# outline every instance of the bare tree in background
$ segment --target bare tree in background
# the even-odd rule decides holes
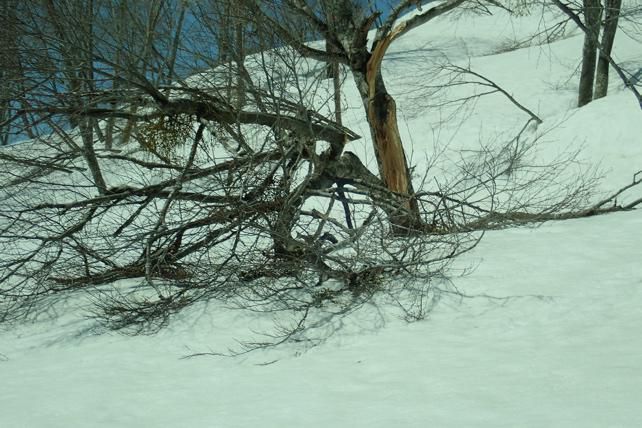
[[[627,87],[632,91],[642,106],[642,97],[624,71],[613,59],[611,55],[621,13],[622,0],[604,0],[604,5],[598,0],[583,0],[582,7],[578,10],[574,9],[572,4],[565,3],[559,0],[553,0],[554,4],[572,20],[584,33],[584,40],[578,98],[578,107],[582,107],[593,100],[606,96],[608,90],[609,68],[613,67]]]
[[[127,98],[128,93],[136,90],[141,76],[148,76],[150,80],[156,84],[167,84],[173,80],[177,74],[179,50],[183,42],[187,3],[183,0],[171,1],[155,0],[142,3],[135,0],[104,1],[104,8],[100,17],[100,21],[104,29],[104,48],[100,53],[100,60],[104,63],[106,80],[110,83],[113,91],[119,94],[120,99]],[[129,142],[135,129],[135,120],[117,121],[114,117],[107,119],[105,142],[107,150],[115,146],[113,134],[117,133],[119,137],[116,143],[121,146]],[[131,113],[136,113],[140,106],[140,102],[129,103]],[[110,104],[113,109],[117,100],[111,99]]]
[[[583,0],[583,12],[584,20],[587,30],[584,36],[584,42],[582,54],[582,63],[580,75],[578,98],[578,107],[581,107],[589,103],[593,98],[593,92],[597,59],[597,51],[599,43],[600,25],[602,10],[600,0]]]
[[[626,33],[629,37],[636,38],[639,31],[640,12],[641,8],[639,4],[626,4],[624,8],[621,0],[588,0],[576,1],[548,0],[536,1],[511,1],[505,2],[509,11],[514,15],[531,14],[536,4],[545,8],[550,4],[562,11],[584,34],[578,94],[578,107],[582,107],[592,101],[607,96],[609,81],[609,72],[612,67],[623,83],[635,95],[642,109],[642,97],[636,87],[636,71],[627,71],[613,59],[612,53],[616,35],[622,21],[632,24],[634,29]],[[566,27],[566,22],[558,22],[554,34]]]
[[[6,1],[0,7],[0,123],[3,123],[9,119],[12,113],[12,100],[15,95],[14,90],[18,79],[11,75],[17,71],[16,65],[10,63],[16,60],[11,48],[14,44],[13,41],[15,34],[10,30],[16,28],[14,15],[15,11],[14,4],[10,1]],[[3,132],[0,135],[0,146],[8,145],[11,134],[10,127],[2,127]]]
[[[58,41],[54,48],[63,66],[60,69],[60,85],[65,87],[65,93],[70,111],[69,120],[71,127],[77,127],[82,138],[82,152],[92,175],[95,186],[99,193],[104,194],[107,189],[105,181],[95,153],[94,140],[94,135],[97,124],[96,119],[75,114],[94,104],[93,98],[96,91],[93,60],[95,54],[93,25],[97,11],[94,0],[72,0],[55,2],[51,0],[46,0],[38,18],[41,25],[54,35],[54,40]]]
[[[195,17],[208,31],[209,35],[216,37],[215,44],[219,50],[218,57],[221,63],[229,67],[228,85],[229,99],[234,98],[238,109],[242,108],[245,102],[246,91],[244,75],[238,71],[243,69],[243,63],[247,54],[246,39],[249,28],[247,16],[251,13],[242,4],[222,1],[212,0],[195,4],[198,12]]]
[[[610,62],[608,58],[611,54],[618,26],[619,17],[622,0],[604,0],[604,23],[601,41],[601,46],[599,50],[599,57],[596,70],[595,90],[594,99],[598,99],[606,96],[608,90]]]

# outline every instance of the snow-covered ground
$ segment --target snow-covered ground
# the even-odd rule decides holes
[[[181,359],[193,353],[223,350],[247,333],[257,317],[213,305],[194,308],[156,336],[91,335],[85,330],[92,323],[79,317],[73,307],[62,309],[59,319],[0,330],[0,427],[459,427],[642,427],[642,209],[630,212],[491,232],[453,266],[453,286],[467,297],[446,293],[426,320],[408,325],[391,314],[365,307],[345,320],[346,325],[322,345],[302,352],[295,344],[233,358],[206,356]],[[392,92],[398,94],[400,116],[406,117],[406,141],[412,141],[414,157],[419,159],[436,145],[468,146],[525,117],[499,94],[478,101],[465,122],[436,127],[440,119],[418,101],[416,85],[423,62],[410,60],[428,49],[446,51],[453,61],[485,73],[544,119],[545,143],[553,151],[583,146],[582,158],[601,164],[606,174],[601,191],[626,185],[642,167],[642,114],[635,100],[613,76],[610,96],[575,110],[577,77],[572,75],[579,60],[582,38],[578,33],[545,46],[536,46],[495,54],[508,38],[522,38],[542,25],[539,16],[510,19],[501,14],[496,17],[463,17],[458,23],[444,18],[414,31],[394,45],[383,66]],[[642,45],[620,32],[616,41],[615,58],[642,68]],[[357,94],[347,85],[348,124],[362,135],[367,135]],[[634,188],[621,201],[642,197],[642,189]],[[368,142],[355,142],[365,153]],[[465,276],[456,274],[474,268]]]

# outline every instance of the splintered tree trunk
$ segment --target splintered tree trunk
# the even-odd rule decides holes
[[[368,99],[366,108],[368,121],[374,141],[374,147],[382,180],[390,190],[402,194],[409,194],[411,183],[408,171],[407,162],[398,129],[396,111],[396,104],[393,98],[387,92],[380,76],[376,76],[376,84],[377,88],[374,95]]]
[[[589,103],[593,98],[593,89],[597,58],[597,54],[601,13],[601,7],[600,0],[583,0],[584,16],[585,25],[589,31],[585,33],[584,42],[582,64],[580,78],[578,98],[578,107],[581,107]]]
[[[611,54],[618,25],[619,16],[621,5],[621,0],[605,0],[605,23],[602,37],[601,46],[597,68],[594,99],[605,97],[608,91],[609,67],[609,62],[608,58]]]
[[[394,32],[378,42],[373,48],[362,73],[353,73],[363,82],[357,82],[365,107],[379,169],[380,177],[388,189],[405,197],[405,201],[400,209],[391,219],[393,225],[398,226],[402,229],[413,229],[420,226],[420,219],[418,205],[414,195],[410,171],[397,124],[396,104],[393,98],[387,91],[381,72],[381,65],[385,52],[395,36]]]
[[[359,87],[366,112],[373,142],[374,150],[378,165],[380,178],[388,189],[405,197],[403,205],[390,219],[393,225],[398,227],[402,230],[413,229],[419,226],[420,222],[417,202],[413,197],[414,191],[411,180],[410,172],[401,139],[397,123],[396,104],[392,96],[387,91],[379,69],[373,73],[353,73]]]

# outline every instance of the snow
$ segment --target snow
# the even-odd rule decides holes
[[[157,335],[131,337],[112,333],[94,334],[73,304],[59,309],[62,316],[0,331],[0,427],[375,427],[642,427],[642,337],[638,329],[642,322],[642,210],[489,232],[475,249],[456,260],[451,284],[465,297],[446,292],[425,321],[407,324],[391,313],[366,307],[347,318],[344,325],[321,345],[307,350],[294,344],[233,358],[206,356],[183,358],[194,353],[225,350],[253,328],[271,320],[213,305],[194,308]],[[545,120],[537,132],[546,132],[548,151],[583,145],[583,157],[606,168],[602,191],[613,190],[629,183],[634,173],[642,169],[642,115],[634,99],[613,76],[611,95],[578,110],[573,107],[576,78],[571,75],[579,59],[581,38],[578,34],[545,47],[551,56],[541,57],[541,45],[492,55],[493,49],[505,37],[494,28],[520,29],[520,35],[539,27],[538,16],[522,17],[513,22],[503,14],[482,19],[466,16],[457,25],[457,44],[448,41],[452,23],[446,19],[425,26],[400,39],[384,64],[391,91],[398,94],[399,112],[413,110],[403,131],[413,137],[415,157],[426,155],[438,142],[431,138],[438,123],[431,110],[413,104],[413,80],[405,78],[408,65],[403,52],[448,44],[453,59],[470,64],[503,85]],[[440,130],[439,138],[457,148],[479,142],[480,129],[494,129],[526,118],[498,94],[479,101],[465,123]],[[639,44],[619,33],[616,43],[616,58],[641,63]],[[360,113],[358,94],[348,86],[345,100],[353,108],[346,117],[357,133],[368,135]],[[551,89],[552,82],[569,81],[567,89]],[[639,189],[623,196],[625,202],[641,196]],[[369,144],[363,140],[359,149],[365,152]]]
[[[2,378],[0,423],[8,427],[68,427],[73,426],[118,427],[197,426],[236,427],[330,426],[369,427],[553,426],[566,427],[639,426],[642,416],[638,401],[642,383],[642,341],[638,332],[642,321],[642,269],[639,262],[639,232],[642,228],[642,214],[638,211],[602,217],[546,224],[538,228],[492,232],[461,264],[479,263],[473,274],[455,280],[461,290],[479,298],[444,298],[427,321],[406,325],[394,320],[381,327],[363,325],[364,331],[342,335],[297,357],[289,355],[270,365],[256,365],[272,355],[251,355],[245,358],[198,357],[184,360],[178,359],[191,351],[205,350],[238,324],[233,314],[225,314],[216,322],[200,319],[196,327],[186,323],[153,337],[128,337],[115,335],[74,337],[75,325],[58,325],[36,332],[26,327],[16,334],[5,333],[2,347],[7,360],[0,364]]]

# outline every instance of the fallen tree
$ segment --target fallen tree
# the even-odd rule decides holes
[[[388,296],[409,319],[421,319],[437,300],[450,262],[476,245],[486,229],[514,224],[606,212],[610,199],[596,205],[586,205],[595,184],[591,177],[569,182],[559,177],[576,160],[573,154],[543,166],[531,163],[530,154],[538,139],[528,132],[530,121],[514,135],[450,164],[451,178],[436,181],[430,168],[413,189],[391,188],[389,181],[370,171],[349,147],[360,136],[317,111],[329,99],[318,99],[326,68],[307,64],[308,77],[302,78],[301,57],[290,48],[263,51],[250,58],[214,67],[206,73],[179,78],[167,58],[150,48],[129,61],[109,57],[78,40],[78,53],[64,50],[68,35],[52,42],[62,58],[28,43],[18,52],[32,61],[31,82],[38,91],[22,93],[19,113],[9,120],[14,127],[28,117],[34,139],[0,150],[0,322],[12,323],[55,314],[63,300],[84,296],[92,301],[86,310],[106,328],[136,333],[157,331],[185,309],[198,302],[218,301],[250,310],[288,314],[295,321],[265,342],[250,344],[249,348],[305,338],[308,329],[343,315],[381,296]],[[78,72],[80,53],[91,57],[92,69],[74,76],[74,92],[46,86],[49,69],[38,68],[43,64],[59,65],[61,74]],[[398,228],[409,217],[415,220],[412,228]],[[243,103],[236,86],[242,77]],[[105,80],[120,84],[103,87]],[[165,71],[148,68],[151,62]]]

